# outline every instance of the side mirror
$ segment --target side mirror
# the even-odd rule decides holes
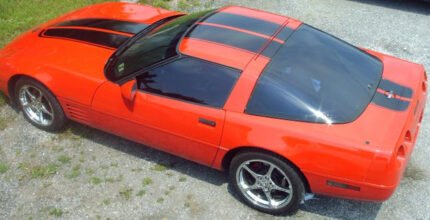
[[[125,83],[120,86],[121,90],[121,93],[122,97],[126,104],[130,104],[129,105],[133,103],[135,99],[137,90],[137,83],[135,79]]]

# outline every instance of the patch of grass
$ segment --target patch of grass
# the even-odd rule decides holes
[[[89,175],[91,175],[95,173],[95,171],[91,168],[87,168],[86,170],[86,174]]]
[[[139,2],[144,4],[148,4],[154,6],[154,7],[158,7],[166,9],[170,9],[171,7],[169,3],[172,1],[170,0],[140,0]]]
[[[182,176],[179,178],[179,182],[184,182],[188,179],[186,177]]]
[[[142,185],[145,186],[149,185],[153,183],[153,180],[149,177],[145,177],[142,182]]]
[[[107,177],[103,180],[108,183],[121,182],[123,179],[123,175],[119,175],[119,176],[115,178],[116,177]]]
[[[159,164],[155,165],[155,166],[150,169],[154,171],[162,172],[166,171],[168,168],[167,169],[166,165],[160,164]]]
[[[66,176],[67,178],[72,179],[77,177],[81,174],[80,170],[81,166],[79,165],[75,165],[72,169],[69,175]]]
[[[7,99],[5,95],[1,92],[0,93],[0,107],[6,105],[7,101]]]
[[[179,0],[177,6],[179,10],[184,11],[190,11],[193,7],[197,7],[201,5],[200,4],[198,0]]]
[[[105,201],[104,199],[102,203],[105,205],[110,205],[111,203],[111,199],[105,199]]]
[[[53,208],[49,209],[49,215],[57,217],[61,217],[62,216],[64,212],[63,213],[62,209],[58,208]]]
[[[7,118],[0,117],[0,131],[1,131],[7,128],[9,120],[5,119]]]
[[[36,166],[28,168],[30,172],[32,178],[45,178],[53,175],[56,174],[59,167],[58,165],[54,163],[51,163],[45,166]]]
[[[169,177],[172,177],[174,174],[170,172],[168,172],[165,174]]]
[[[100,185],[98,184],[102,183],[102,179],[101,179],[97,177],[91,177],[90,182],[95,185]]]
[[[131,171],[134,172],[140,172],[144,170],[141,168],[132,168]]]
[[[156,202],[159,203],[163,203],[164,202],[164,198],[163,197],[159,197],[161,198],[158,198]]]
[[[9,166],[7,164],[0,162],[0,174],[3,174],[7,172],[9,168]]]
[[[146,194],[146,190],[141,190],[135,195],[141,197]]]
[[[122,189],[119,191],[120,198],[121,196],[123,199],[130,200],[132,196],[133,189],[128,187],[126,187]]]
[[[58,157],[57,160],[62,163],[65,164],[70,162],[72,158],[66,155],[62,155]]]
[[[118,163],[111,163],[110,166],[113,167],[118,167]]]

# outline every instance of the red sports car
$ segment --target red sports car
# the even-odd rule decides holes
[[[0,89],[21,108],[26,119],[41,130],[54,131],[63,128],[68,120],[76,121],[229,173],[231,183],[245,203],[261,211],[273,214],[290,214],[297,210],[306,193],[312,193],[361,200],[380,201],[388,199],[398,185],[414,147],[423,116],[427,89],[427,77],[423,66],[373,51],[356,47],[292,18],[242,7],[228,7],[186,15],[182,13],[131,3],[105,3],[83,8],[46,23],[22,35],[0,51]]]

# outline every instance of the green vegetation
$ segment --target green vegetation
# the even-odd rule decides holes
[[[32,178],[45,178],[53,175],[56,174],[59,167],[58,165],[54,163],[50,163],[49,165],[43,166],[25,167],[26,165],[23,166],[30,172]]]
[[[49,210],[49,215],[57,217],[61,217],[63,215],[63,211],[61,209],[57,208],[52,208],[50,209]]]
[[[97,177],[91,177],[90,182],[95,185],[97,185],[101,183],[102,183],[102,179],[101,179]]]
[[[0,131],[1,131],[7,128],[8,122],[8,120],[2,117],[0,117]]]
[[[3,174],[7,172],[9,168],[9,166],[7,164],[0,162],[0,174]]]
[[[127,200],[130,200],[132,195],[133,189],[129,188],[130,187],[126,187],[122,189],[119,192],[120,197],[121,197]]]
[[[7,99],[5,95],[1,92],[0,93],[0,107],[5,105],[7,103]]]
[[[149,177],[145,177],[142,182],[142,185],[145,186],[149,185],[153,183],[153,180]]]
[[[192,9],[193,7],[197,7],[201,5],[200,4],[198,0],[179,0],[178,2],[178,6],[177,6],[179,10],[184,11],[188,11]]]
[[[154,171],[162,172],[166,171],[168,169],[165,165],[161,164],[158,164],[156,165],[150,169]]]
[[[156,202],[159,203],[163,203],[164,202],[164,198],[163,197],[159,197],[161,198],[158,198]]]
[[[66,155],[62,155],[58,157],[58,161],[64,164],[69,163],[71,161],[71,157],[70,157]]]
[[[166,9],[170,9],[171,8],[169,2],[170,4],[171,0],[140,0],[139,3],[153,5],[151,6],[164,8]]]
[[[140,190],[136,195],[140,197],[141,197],[146,194],[146,190]]]
[[[67,178],[72,179],[77,177],[80,176],[81,172],[80,171],[81,166],[79,165],[75,165],[72,169],[69,175],[66,176]]]
[[[186,177],[182,176],[179,178],[179,182],[185,182],[186,181]]]
[[[105,199],[104,201],[103,199],[103,204],[106,205],[110,205],[111,203],[111,199]]]

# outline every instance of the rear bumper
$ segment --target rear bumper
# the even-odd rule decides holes
[[[398,184],[392,186],[376,185],[371,184],[363,182],[356,182],[342,179],[323,176],[316,174],[304,173],[310,185],[310,189],[313,193],[321,195],[326,195],[332,197],[336,197],[348,199],[368,201],[384,201],[388,199],[395,191]],[[348,188],[346,187],[334,186],[329,182],[333,182],[349,186]]]

